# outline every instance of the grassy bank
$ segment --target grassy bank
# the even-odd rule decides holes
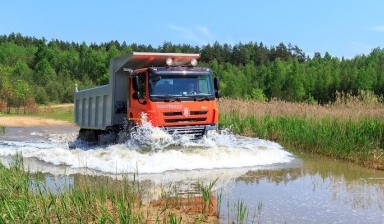
[[[66,121],[70,123],[74,123],[74,109],[73,104],[63,104],[61,105],[42,105],[29,110],[23,111],[25,110],[19,110],[19,111],[13,108],[10,111],[10,113],[0,112],[0,116],[26,116],[37,117],[53,119],[57,120]]]
[[[67,104],[65,105],[64,105],[43,106],[39,107],[37,111],[35,113],[31,113],[31,116],[36,116],[40,117],[53,119],[65,121],[72,123],[74,123],[74,109],[73,104]]]
[[[0,163],[0,223],[218,223],[218,217],[208,215],[205,209],[200,212],[185,212],[180,209],[180,199],[170,194],[168,194],[162,198],[162,203],[155,206],[148,203],[143,203],[142,199],[148,188],[138,181],[125,178],[118,180],[110,178],[97,178],[86,176],[82,176],[75,178],[74,184],[60,190],[60,192],[51,191],[49,187],[44,180],[44,175],[32,174],[23,170],[22,160],[18,158],[15,163],[10,168],[6,168]],[[202,185],[201,189],[202,193],[211,188]]]
[[[350,105],[346,104],[321,106],[315,105],[297,104],[282,102],[262,103],[228,100],[221,103],[221,107],[226,108],[221,110],[220,123],[221,127],[230,127],[233,132],[244,135],[259,137],[276,141],[289,148],[313,152],[335,158],[346,160],[363,165],[370,168],[380,169],[384,169],[384,110],[382,105],[370,105],[358,104]]]

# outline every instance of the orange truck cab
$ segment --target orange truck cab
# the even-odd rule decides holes
[[[110,65],[110,81],[108,85],[101,86],[79,91],[76,89],[74,96],[75,112],[75,123],[80,126],[79,138],[89,141],[98,141],[102,135],[116,134],[122,130],[131,131],[133,127],[140,126],[144,115],[153,126],[162,128],[169,133],[187,134],[197,138],[217,132],[218,116],[217,100],[220,96],[219,89],[219,79],[213,77],[211,68],[195,67],[200,54],[163,53],[133,52],[111,60]]]

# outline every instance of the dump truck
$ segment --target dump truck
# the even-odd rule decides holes
[[[179,133],[197,138],[215,133],[218,128],[218,113],[217,101],[220,96],[219,89],[219,79],[213,76],[211,68],[196,67],[200,54],[172,53],[132,52],[110,60],[110,68],[109,84],[82,90],[75,89],[74,97],[75,113],[75,122],[80,128],[78,138],[87,141],[99,141],[104,135],[111,135],[115,136],[122,131],[130,132],[142,124],[143,114],[154,127],[158,127],[171,134]]]

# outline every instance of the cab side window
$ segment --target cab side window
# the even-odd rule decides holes
[[[146,74],[144,73],[139,73],[138,76],[139,86],[140,98],[146,98]]]

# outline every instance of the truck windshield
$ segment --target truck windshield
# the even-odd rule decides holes
[[[149,79],[149,88],[150,98],[152,101],[171,100],[205,100],[203,99],[209,100],[214,99],[214,93],[211,76],[210,74],[186,75],[176,74],[150,74]]]

